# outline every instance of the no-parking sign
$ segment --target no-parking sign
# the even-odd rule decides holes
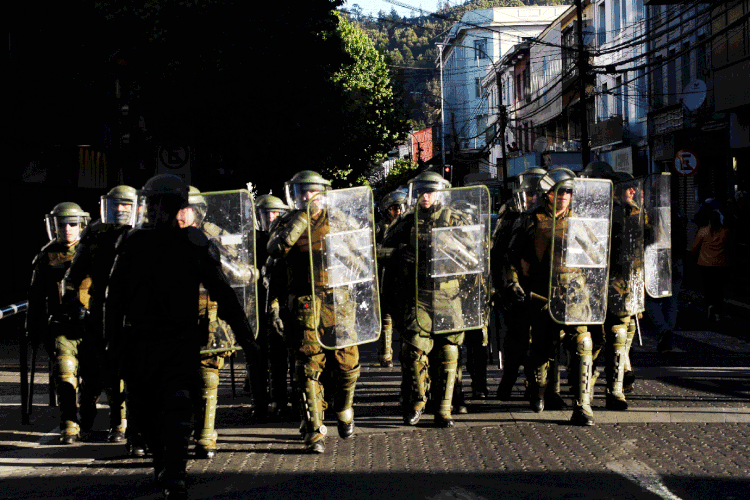
[[[673,167],[676,173],[685,176],[689,176],[695,174],[699,165],[699,161],[697,155],[692,151],[684,149],[677,152],[674,158]]]

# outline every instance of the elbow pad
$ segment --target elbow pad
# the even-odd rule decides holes
[[[308,221],[306,212],[300,210],[288,221],[286,225],[278,230],[278,232],[272,235],[267,246],[267,251],[272,255],[276,255],[283,250],[283,254],[296,243],[299,238],[307,228]]]

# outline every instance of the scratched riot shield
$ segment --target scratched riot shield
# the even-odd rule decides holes
[[[646,178],[644,190],[644,201],[646,221],[645,242],[645,284],[646,292],[653,298],[667,297],[672,295],[671,230],[671,177],[669,173],[651,174]]]
[[[548,296],[549,312],[555,322],[568,325],[589,324],[601,324],[605,321],[608,293],[608,276],[612,203],[612,183],[608,180],[576,178],[572,182],[572,189],[563,186],[555,191],[554,201],[557,213],[562,213],[554,218],[552,228],[554,241],[552,245],[550,281]]]
[[[489,245],[490,239],[489,192],[485,185],[424,193],[420,198],[415,211],[416,243],[417,323],[420,329],[431,334],[448,334],[487,326],[489,310]]]
[[[373,199],[371,188],[365,186],[319,193],[311,198],[307,205],[309,247],[311,262],[311,279],[315,311],[319,316],[318,340],[324,348],[335,349],[377,341],[380,334],[381,324],[375,253]]]
[[[202,193],[191,197],[190,205],[193,210],[195,218],[194,225],[203,231],[218,249],[222,270],[244,309],[253,330],[257,334],[258,317],[257,298],[257,272],[255,266],[255,228],[253,198],[247,190]],[[201,353],[226,351],[236,348],[234,334],[226,323],[216,317],[216,306],[208,295],[206,290],[201,287],[201,298],[200,305],[208,309],[208,317],[209,343],[202,349]]]
[[[609,277],[609,290],[608,311],[618,317],[634,315],[645,311],[644,276],[644,224],[643,195],[643,178],[619,182],[614,185],[614,196],[612,214],[612,235]]]

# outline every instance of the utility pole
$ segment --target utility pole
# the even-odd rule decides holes
[[[499,114],[500,132],[499,130],[502,159],[503,187],[503,196],[507,196],[508,192],[508,170],[506,144],[505,137],[505,133],[507,126],[507,108],[503,101],[503,86],[501,78],[500,70],[493,62],[498,90]]]
[[[586,94],[586,82],[589,66],[588,52],[585,50],[583,34],[583,0],[575,0],[577,19],[577,28],[576,32],[579,50],[578,53],[579,89],[579,102],[581,110],[581,143],[582,165],[584,167],[589,163],[590,153],[588,123],[588,110]]]
[[[442,101],[441,104],[441,143],[442,169],[446,168],[445,167],[445,135],[444,130],[445,126],[444,113],[445,101],[444,97],[443,80],[443,54],[444,44],[440,43],[439,42],[438,46],[440,50],[439,54],[440,62],[440,84],[441,94],[440,96]]]

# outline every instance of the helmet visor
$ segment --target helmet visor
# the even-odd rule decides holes
[[[274,222],[286,212],[286,210],[275,208],[258,208],[258,220],[261,230],[265,232],[269,232]]]
[[[536,208],[541,205],[540,198],[536,190],[517,189],[514,193],[514,202],[518,211],[523,212]]]
[[[440,195],[430,195],[430,193],[434,193],[443,189],[445,189],[445,186],[436,182],[412,182],[409,187],[408,207],[414,207],[419,202],[420,198],[424,199],[431,207],[433,199],[436,203],[440,199]],[[426,198],[422,195],[429,194]]]
[[[327,191],[330,187],[322,184],[306,183],[295,183],[285,185],[285,192],[287,203],[290,207],[293,207],[298,210],[305,210],[310,199],[318,193]],[[318,204],[322,202],[322,197],[319,196],[315,198],[314,203]]]
[[[81,232],[84,230],[88,223],[88,217],[82,216],[63,216],[48,214],[45,218],[46,229],[50,241],[56,240],[61,243],[70,244],[74,243],[80,239]]]
[[[135,218],[135,213],[133,200],[118,198],[110,198],[102,197],[100,205],[100,214],[102,222],[106,224],[112,224],[120,226],[127,225],[133,226]]]

